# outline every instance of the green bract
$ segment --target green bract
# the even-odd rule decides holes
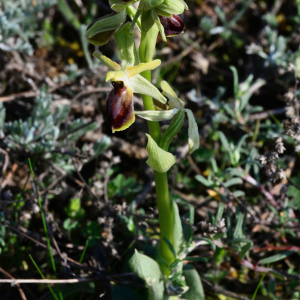
[[[126,13],[124,9],[122,12],[118,13],[113,13],[109,15],[105,16],[94,21],[87,27],[86,35],[89,42],[95,45],[101,46],[105,44],[109,41],[110,38],[121,25],[125,22],[126,18]]]
[[[150,135],[146,134],[148,138],[148,143],[146,148],[149,156],[149,158],[146,162],[151,168],[158,172],[164,173],[165,172],[169,170],[175,162],[175,158],[174,155],[166,151],[165,151],[159,147]]]
[[[158,121],[169,120],[174,116],[180,111],[186,112],[188,117],[189,125],[188,133],[189,153],[193,153],[197,149],[199,148],[200,143],[199,138],[198,127],[193,114],[190,109],[184,109],[184,103],[181,99],[177,97],[175,93],[170,86],[166,81],[162,81],[161,86],[165,95],[166,95],[169,100],[169,104],[170,110],[154,111],[135,112],[135,114],[145,119],[152,121]]]

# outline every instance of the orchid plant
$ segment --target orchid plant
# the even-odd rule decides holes
[[[106,44],[113,35],[116,40],[121,62],[116,63],[96,50],[93,55],[111,69],[106,75],[106,81],[110,81],[113,87],[106,100],[106,110],[107,120],[113,132],[127,129],[135,120],[135,115],[147,120],[149,129],[147,149],[149,157],[147,164],[154,170],[154,174],[159,214],[160,236],[159,249],[155,260],[136,251],[129,263],[132,271],[142,278],[149,289],[149,299],[177,299],[183,295],[185,299],[203,299],[203,291],[198,289],[201,283],[198,273],[193,269],[193,285],[187,283],[183,262],[188,252],[193,249],[193,243],[190,237],[187,241],[183,233],[182,225],[176,204],[170,197],[169,193],[167,172],[175,163],[175,158],[173,154],[168,152],[170,143],[183,125],[186,113],[188,120],[188,134],[189,154],[199,148],[199,137],[197,124],[191,110],[184,108],[184,103],[176,94],[166,81],[161,82],[162,94],[151,82],[151,71],[159,66],[161,61],[153,58],[155,50],[158,33],[162,36],[163,41],[167,41],[167,37],[177,35],[183,32],[184,24],[181,15],[188,8],[184,0],[109,0],[113,13],[92,22],[87,29],[86,36],[90,43],[100,46]],[[142,95],[144,111],[134,111],[133,98],[134,93]],[[171,120],[170,124],[166,130],[162,132],[158,121]],[[135,33],[137,29],[140,33],[140,43],[138,49],[135,45]],[[155,105],[153,99],[164,104],[168,103],[163,110]],[[132,22],[126,22],[128,15]],[[191,278],[191,269],[189,268],[189,278]],[[193,236],[191,227],[189,236]]]

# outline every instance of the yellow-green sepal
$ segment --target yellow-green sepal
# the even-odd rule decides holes
[[[148,138],[148,143],[146,149],[148,153],[149,157],[147,161],[146,162],[151,168],[158,172],[163,173],[168,171],[175,163],[175,159],[174,155],[166,151],[165,151],[159,147],[150,135],[146,134]]]
[[[95,51],[93,54],[93,56],[99,60],[108,67],[112,70],[115,71],[121,70],[121,66],[117,63],[113,61],[107,57],[103,55],[98,51]]]
[[[152,70],[158,67],[161,63],[162,62],[158,59],[152,61],[144,63],[140,63],[140,64],[136,66],[132,66],[132,65],[126,69],[126,73],[128,77],[129,78],[130,78],[138,74],[148,70]]]

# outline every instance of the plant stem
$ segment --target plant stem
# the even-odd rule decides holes
[[[159,214],[160,236],[160,240],[159,253],[162,259],[169,265],[173,262],[175,258],[164,239],[165,238],[169,240],[174,245],[174,224],[173,226],[174,214],[169,194],[169,191],[167,173],[161,173],[154,171],[154,175],[156,187],[157,201]],[[152,60],[154,53],[158,31],[157,26],[154,24],[147,32],[141,31],[141,43],[139,49],[139,54],[141,62],[148,62]],[[161,137],[160,127],[158,122],[148,121],[149,132],[151,136],[155,141],[158,144]],[[155,110],[152,98],[146,95],[142,95],[145,110]],[[170,275],[170,272],[165,265],[161,264],[161,269],[166,276]],[[141,74],[151,82],[151,71],[146,71]]]

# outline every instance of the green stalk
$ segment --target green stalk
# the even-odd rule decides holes
[[[173,262],[175,258],[167,244],[164,240],[166,237],[174,246],[174,234],[173,227],[174,214],[169,194],[167,173],[160,173],[155,171],[154,175],[156,187],[157,201],[159,214],[160,236],[160,242],[159,253],[162,259],[169,265]],[[148,62],[152,60],[154,54],[158,32],[158,27],[154,24],[147,33],[142,28],[141,37],[141,41],[139,49],[140,62]],[[160,127],[158,122],[148,121],[148,126],[150,135],[156,142],[158,144],[161,137]],[[146,95],[142,95],[145,110],[155,110],[152,98]],[[141,75],[151,82],[151,71],[144,71]],[[170,276],[170,272],[165,265],[161,264],[161,269],[166,276]]]

